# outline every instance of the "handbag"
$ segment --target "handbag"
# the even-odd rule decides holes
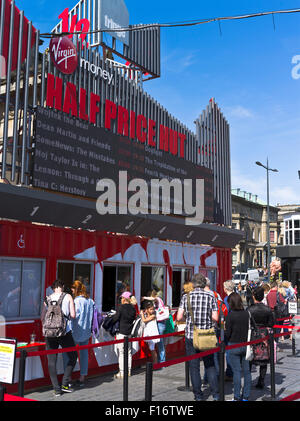
[[[194,321],[194,317],[190,302],[190,295],[188,292],[187,297],[187,299],[188,309],[190,313],[193,325],[193,347],[198,350],[206,350],[211,349],[217,346],[217,339],[216,335],[215,330],[214,328],[208,329],[201,329],[197,328]]]
[[[245,359],[248,361],[252,361],[253,359],[253,350],[252,345],[248,344],[246,347],[246,355]],[[250,312],[248,312],[249,314],[248,334],[247,335],[247,342],[250,342],[251,340],[252,334],[251,321],[251,317]]]
[[[256,344],[252,344],[253,358],[253,363],[256,365],[265,365],[269,363],[270,361],[270,348],[268,339],[266,339]],[[252,341],[264,338],[264,337],[268,336],[269,332],[269,328],[264,327],[260,328],[258,328],[255,322],[250,313],[249,312],[251,320],[251,321],[253,325],[251,336],[251,341]]]
[[[170,314],[168,319],[166,320],[165,331],[164,329],[164,334],[172,333],[175,332],[175,328],[173,318],[171,314]]]
[[[158,322],[168,320],[170,315],[169,308],[166,306],[164,306],[163,301],[160,299],[158,299],[158,304],[159,302],[158,308],[156,308],[156,318]]]

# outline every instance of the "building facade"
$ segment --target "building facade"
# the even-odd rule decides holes
[[[279,245],[277,251],[278,255],[281,259],[283,278],[290,281],[294,284],[300,284],[300,204],[296,204],[294,205],[278,205],[279,211],[279,220],[281,228]]]
[[[258,196],[238,189],[232,189],[232,227],[244,231],[245,235],[244,239],[239,242],[233,249],[232,254],[232,267],[233,271],[241,269],[245,271],[249,268],[267,268],[267,205],[259,200]],[[273,206],[269,206],[270,222],[270,245],[271,261],[275,259],[276,255],[276,250],[280,235],[280,224],[278,221],[278,208]]]
[[[242,232],[231,227],[227,211],[231,209],[230,182],[229,128],[218,107],[213,107],[219,122],[212,120],[209,126],[214,137],[216,132],[223,129],[223,135],[217,136],[214,146],[215,163],[200,160],[200,137],[208,136],[206,128],[197,128],[196,134],[173,116],[126,73],[122,72],[95,47],[80,40],[72,44],[70,38],[53,35],[48,50],[40,51],[41,35],[16,7],[13,0],[2,0],[0,10],[1,33],[0,54],[5,56],[7,65],[0,92],[0,314],[4,316],[7,336],[26,342],[33,331],[38,341],[43,340],[40,318],[44,297],[48,294],[55,279],[60,278],[69,286],[80,277],[86,283],[98,309],[104,313],[118,306],[121,290],[128,289],[135,295],[139,306],[143,296],[153,289],[158,291],[167,305],[176,309],[179,304],[183,283],[198,271],[210,278],[212,286],[224,297],[223,282],[231,277],[231,250],[243,236]],[[199,203],[199,220],[193,225],[185,221],[198,210],[192,206],[193,192],[199,200],[199,188],[188,193],[190,201],[181,212],[177,212],[181,197],[172,196],[171,210],[160,207],[149,209],[149,196],[145,193],[152,179],[180,180],[184,188],[191,179],[195,185],[200,178],[203,194]],[[107,186],[98,182],[109,179],[120,188],[120,173],[126,174],[126,192],[135,192],[135,201],[119,189],[112,206],[117,212],[99,212],[101,193]],[[115,364],[118,359],[111,344],[107,351],[93,350],[88,366],[96,372]],[[143,48],[142,39],[160,41],[149,27],[137,29],[135,36],[129,36],[129,59],[135,60],[130,54]],[[159,76],[159,57],[154,58],[145,51],[136,57],[142,71]],[[28,381],[41,382],[49,381],[45,356],[34,363],[34,375],[29,372]],[[150,355],[142,343],[134,357],[140,361]],[[223,173],[227,182],[214,191],[214,181],[222,179]],[[82,16],[73,9],[68,16],[73,23]],[[168,192],[162,190],[154,197],[164,203]],[[146,187],[138,191],[129,189],[130,181]],[[183,340],[179,338],[174,345],[176,352],[184,348]],[[101,5],[124,4],[123,0],[116,2],[101,0]],[[131,202],[139,203],[137,213],[129,211]],[[119,14],[115,9],[109,9],[115,23]],[[79,5],[91,6],[92,2],[80,1]],[[87,25],[89,14],[83,19]],[[217,214],[216,209],[224,210]]]

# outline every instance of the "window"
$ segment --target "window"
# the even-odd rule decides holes
[[[295,240],[295,244],[300,244],[300,230],[295,230],[294,232]]]
[[[236,251],[232,251],[232,266],[237,266],[237,253]]]
[[[192,281],[191,280],[193,273],[193,272],[191,268],[173,268],[172,275],[172,307],[178,307],[180,303],[183,288],[183,284],[186,282]]]
[[[74,280],[80,280],[86,287],[88,295],[92,295],[92,264],[90,263],[61,262],[58,262],[57,267],[57,278],[62,280],[65,284],[66,288],[66,292],[71,293],[70,289]]]
[[[216,291],[216,269],[208,269],[200,268],[199,271],[199,273],[201,273],[206,277],[210,279],[210,289]]]
[[[142,266],[141,271],[141,297],[146,296],[154,289],[157,290],[159,296],[164,300],[165,272],[165,266]]]
[[[256,250],[256,255],[257,265],[258,267],[262,267],[263,266],[262,261],[262,250]]]
[[[17,318],[30,318],[40,316],[42,299],[42,294],[44,283],[44,276],[43,271],[44,267],[42,261],[34,260],[8,259],[0,258],[0,312],[6,319]]]
[[[274,231],[270,231],[270,242],[274,243],[275,241],[275,232]]]
[[[132,265],[121,265],[105,264],[103,272],[103,287],[102,306],[102,310],[106,312],[116,308],[120,301],[121,294],[125,291],[132,291]]]
[[[295,219],[294,222],[294,227],[295,229],[299,229],[300,227],[300,219]]]

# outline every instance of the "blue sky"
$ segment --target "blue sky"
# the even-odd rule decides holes
[[[195,127],[193,123],[213,96],[230,124],[231,149],[232,188],[239,188],[258,195],[261,200],[266,200],[266,171],[254,163],[258,160],[265,164],[268,156],[270,167],[278,169],[279,173],[270,173],[270,203],[274,205],[279,204],[300,204],[300,181],[297,174],[300,167],[300,80],[292,78],[292,57],[300,54],[300,13],[274,16],[275,30],[271,16],[260,17],[239,21],[227,21],[221,23],[221,34],[218,23],[210,23],[195,27],[181,28],[165,28],[161,30],[161,78],[144,83],[144,89],[176,117],[194,131]],[[131,24],[146,23],[161,23],[239,15],[258,12],[300,8],[300,1],[286,0],[243,0],[243,2],[230,0],[216,0],[208,2],[201,0],[188,0],[184,2],[177,0],[153,0],[149,3],[138,0],[125,0],[129,13]],[[58,22],[58,15],[67,7],[72,8],[78,1],[44,0],[19,0],[16,4],[41,32],[49,32]]]

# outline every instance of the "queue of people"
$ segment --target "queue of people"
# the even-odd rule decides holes
[[[295,293],[289,283],[265,285],[253,287],[251,304],[245,308],[241,295],[236,290],[232,280],[224,282],[224,291],[226,295],[223,303],[220,295],[211,290],[209,279],[198,273],[183,288],[182,295],[177,315],[177,322],[185,321],[185,339],[186,355],[193,355],[200,352],[193,339],[197,329],[208,335],[214,330],[216,346],[220,338],[220,315],[222,310],[225,321],[224,340],[226,345],[247,342],[249,323],[253,323],[261,329],[268,329],[274,326],[279,301],[286,304],[289,299],[294,299]],[[45,299],[44,313],[42,317],[47,319],[47,311],[54,302],[59,303],[66,323],[63,332],[56,335],[52,333],[45,335],[47,350],[72,347],[76,345],[87,345],[90,339],[94,307],[94,302],[89,297],[84,284],[77,280],[73,282],[70,294],[64,292],[64,283],[57,279],[52,286],[53,293]],[[251,368],[253,364],[259,365],[259,376],[256,388],[264,389],[268,361],[249,361],[246,357],[246,347],[238,347],[226,351],[226,379],[233,382],[234,400],[249,400],[251,391]],[[144,328],[143,335],[150,351],[153,363],[164,362],[166,358],[164,340],[160,338],[147,340],[147,336],[156,336],[164,333],[169,310],[155,291],[151,291],[147,297],[142,297],[142,309],[140,314]],[[121,294],[121,301],[113,317],[114,322],[119,322],[119,330],[116,336],[116,340],[131,336],[132,327],[138,312],[137,301],[128,290]],[[74,391],[69,382],[77,360],[77,352],[73,351],[64,353],[64,372],[61,387],[58,382],[56,368],[57,354],[48,354],[49,373],[55,396]],[[219,369],[217,354],[210,354],[202,358],[205,370],[205,380],[209,385],[214,401],[219,399],[218,381]],[[190,374],[195,401],[203,401],[202,381],[200,373],[200,358],[190,360]],[[82,349],[79,354],[80,376],[76,386],[83,387],[85,378],[88,373],[88,349]],[[115,345],[120,370],[115,377],[121,380],[124,376],[124,364],[123,343]],[[131,342],[129,343],[128,356],[128,375],[131,376],[132,358]],[[242,388],[242,376],[244,379]]]
[[[229,280],[223,283],[224,291],[226,295],[224,301],[228,310],[225,318],[224,345],[230,345],[248,342],[249,321],[252,328],[258,329],[264,336],[268,335],[269,329],[273,327],[278,316],[279,301],[287,306],[288,300],[296,300],[296,292],[288,281],[280,283],[274,282],[269,285],[265,283],[261,284],[251,284],[246,298],[248,306],[243,301],[244,296],[237,290],[233,281]],[[186,320],[185,340],[187,356],[200,352],[193,345],[194,328],[205,330],[215,326],[217,340],[218,338],[218,316],[215,304],[220,297],[211,293],[208,280],[201,274],[196,274],[192,280],[192,284],[184,285],[182,298],[180,304],[177,317],[178,321]],[[259,367],[259,376],[255,388],[260,389],[265,389],[265,380],[269,359],[261,359],[256,355],[252,361],[246,356],[246,346],[226,350],[226,369],[225,380],[233,381],[234,401],[247,401],[250,397],[252,384],[251,375],[251,370],[254,364]],[[200,359],[190,360],[190,374],[195,400],[203,400],[202,384],[208,382],[214,399],[218,399],[218,359],[204,357],[204,382],[201,381],[199,366]],[[188,295],[191,302],[191,311],[188,307]],[[274,334],[278,332],[274,329]]]
[[[82,346],[89,344],[92,333],[92,326],[95,303],[89,296],[85,284],[81,281],[75,280],[69,290],[61,280],[55,280],[51,287],[53,292],[45,298],[42,316],[43,331],[45,338],[47,350],[54,350],[60,348],[71,348],[77,345]],[[143,337],[163,335],[166,326],[166,322],[169,317],[169,309],[158,295],[156,290],[149,292],[149,297],[143,297],[144,305],[140,315],[144,326],[143,331]],[[116,341],[131,336],[133,325],[139,312],[137,301],[130,291],[124,291],[119,298],[120,302],[112,318],[112,323],[118,323],[118,330],[115,336]],[[48,369],[55,396],[59,396],[63,393],[70,393],[74,391],[71,382],[71,376],[77,361],[77,351],[63,352],[64,373],[61,386],[58,381],[56,366],[58,354],[48,354]],[[163,337],[144,341],[149,347],[153,363],[162,362],[166,359],[165,347]],[[80,376],[73,386],[85,387],[85,378],[88,373],[88,348],[79,350]],[[114,377],[121,380],[124,376],[124,346],[123,342],[115,344],[115,349],[118,359],[119,371]],[[128,343],[128,375],[131,376],[132,360],[132,342]]]

